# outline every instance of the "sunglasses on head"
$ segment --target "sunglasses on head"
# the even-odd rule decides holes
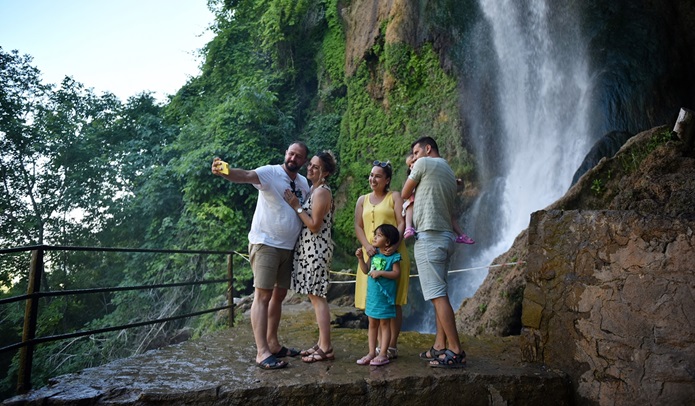
[[[387,168],[386,167],[391,165],[389,160],[388,162],[388,160],[384,162],[377,160],[376,159],[373,163],[373,166],[379,166],[383,168]]]
[[[294,181],[290,181],[290,185],[292,193],[298,198],[301,200],[302,198],[302,194],[301,190],[297,190],[296,187],[296,185]]]

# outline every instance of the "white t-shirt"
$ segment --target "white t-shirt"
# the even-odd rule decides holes
[[[294,249],[298,237],[302,227],[302,223],[296,212],[283,198],[284,191],[291,188],[291,179],[281,165],[267,165],[254,169],[261,183],[253,185],[259,190],[257,204],[248,238],[251,244],[262,244],[283,249]],[[303,204],[310,191],[308,183],[305,177],[298,174],[294,182],[296,190],[301,191],[302,196],[300,200]]]

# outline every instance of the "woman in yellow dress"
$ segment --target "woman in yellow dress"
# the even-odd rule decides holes
[[[405,226],[405,221],[402,215],[403,200],[399,191],[389,191],[392,174],[392,165],[388,162],[374,161],[369,177],[369,182],[372,192],[358,198],[355,209],[354,221],[355,233],[362,247],[365,262],[376,253],[376,249],[371,243],[376,227],[385,223],[397,226],[402,240],[397,251],[401,254],[401,269],[396,298],[396,317],[391,320],[391,338],[388,344],[388,354],[390,358],[396,358],[398,354],[397,343],[402,324],[402,306],[406,304],[409,284],[410,262],[406,246],[402,239]],[[367,285],[367,276],[361,272],[357,272],[355,292],[355,307],[365,310]]]

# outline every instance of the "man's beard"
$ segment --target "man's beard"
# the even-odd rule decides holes
[[[285,162],[285,166],[290,172],[297,173],[300,169],[301,168],[294,163],[289,160],[286,160]]]

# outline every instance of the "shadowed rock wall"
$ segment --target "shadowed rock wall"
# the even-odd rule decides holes
[[[528,270],[523,301],[521,348],[524,360],[543,363],[567,372],[570,376],[581,403],[608,405],[623,404],[654,404],[685,405],[695,399],[695,258],[695,221],[656,215],[641,215],[633,211],[553,211],[538,211],[532,215],[528,235]]]

